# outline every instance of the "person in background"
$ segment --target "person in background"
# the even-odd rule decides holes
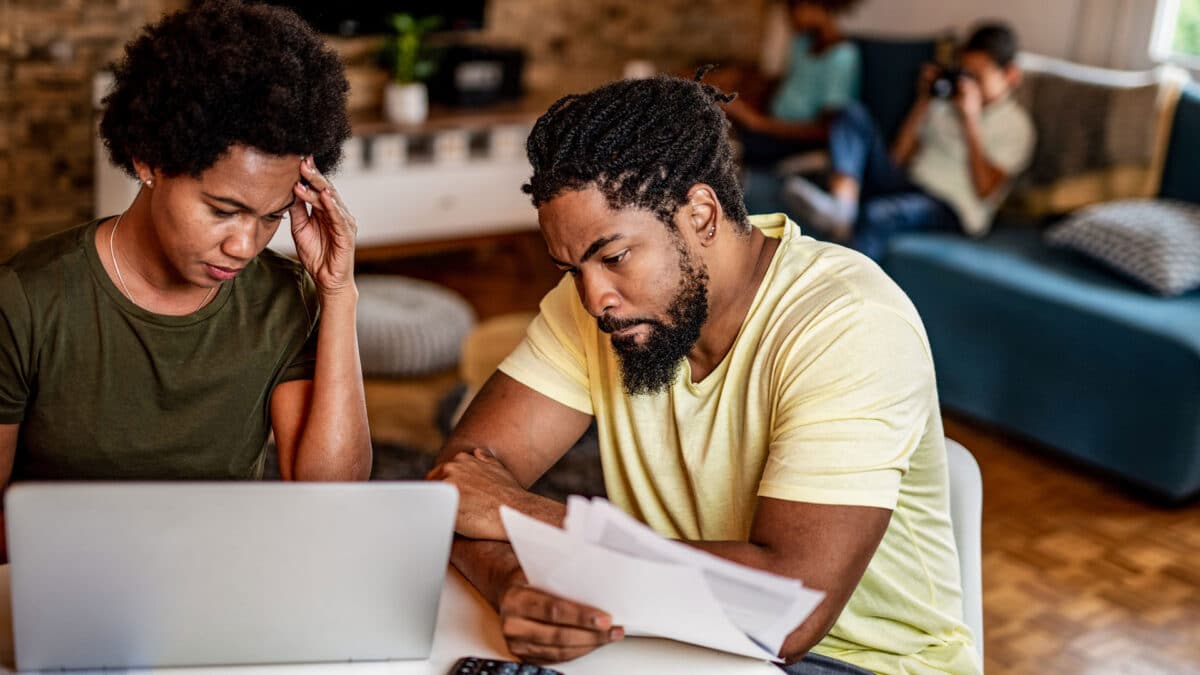
[[[787,0],[788,16],[793,32],[787,67],[763,111],[742,97],[725,105],[726,114],[733,123],[743,147],[743,164],[753,167],[767,166],[796,153],[824,147],[827,143],[830,122],[835,115],[859,97],[861,62],[858,47],[844,35],[837,22],[859,5],[862,0]],[[734,82],[713,80],[725,89],[755,88],[748,81]]]
[[[917,82],[917,98],[889,153],[877,125],[861,104],[849,105],[830,125],[830,148],[832,171],[828,193],[802,177],[792,177],[785,183],[784,196],[790,208],[813,227],[835,241],[843,242],[878,261],[884,257],[888,240],[898,233],[918,231],[961,231],[977,237],[988,233],[996,210],[1009,193],[1013,180],[1031,161],[1037,134],[1030,116],[1011,96],[1022,75],[1015,61],[1019,46],[1014,31],[1003,24],[985,24],[976,29],[959,50],[959,68],[946,70],[927,64]]]
[[[357,293],[353,271],[356,224],[324,172],[336,167],[350,129],[346,108],[348,85],[340,59],[297,15],[285,9],[218,0],[163,18],[126,45],[99,129],[113,161],[142,183],[125,212],[74,227],[29,246],[0,267],[0,483],[24,480],[225,480],[261,478],[271,433],[284,480],[366,480],[372,460],[356,331]],[[300,263],[265,250],[279,225],[288,220]]]

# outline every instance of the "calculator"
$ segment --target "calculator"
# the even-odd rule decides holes
[[[563,675],[560,671],[531,664],[526,664],[507,660],[476,657],[464,657],[456,663],[447,675]]]

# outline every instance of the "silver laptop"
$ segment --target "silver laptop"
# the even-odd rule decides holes
[[[344,483],[340,484],[257,483],[55,483],[14,485],[5,496],[16,664],[22,670],[353,661],[428,658],[430,653],[457,507],[457,491],[443,483]]]

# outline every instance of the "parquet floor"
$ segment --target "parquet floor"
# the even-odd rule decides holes
[[[959,418],[947,415],[947,433],[971,449],[980,463],[984,480],[983,555],[985,626],[985,670],[989,673],[1114,673],[1146,675],[1200,673],[1200,503],[1172,509],[1154,505],[1087,471],[1049,456],[1047,452]]]
[[[1132,495],[1115,483],[1053,456],[1046,450],[949,413],[946,432],[969,448],[980,462],[984,480],[983,562],[985,621],[985,671],[990,675],[1063,674],[1200,675],[1200,502],[1177,508],[1164,508]],[[559,277],[546,259],[536,233],[493,242],[472,249],[368,265],[366,271],[401,273],[442,283],[464,295],[482,317],[532,308]],[[423,414],[450,384],[454,377],[443,374],[423,380],[398,383],[374,382],[367,385],[374,432],[432,441],[437,435]]]

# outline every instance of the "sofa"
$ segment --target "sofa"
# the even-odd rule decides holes
[[[1045,244],[1043,230],[1068,208],[1117,196],[1161,197],[1200,203],[1200,87],[1190,85],[1173,101],[1156,148],[1153,134],[1123,138],[1108,132],[1109,141],[1126,146],[1125,154],[1144,151],[1145,166],[1121,166],[1106,183],[1087,176],[1054,189],[1024,184],[1024,195],[1036,195],[1041,214],[1005,213],[987,236],[975,240],[959,234],[911,233],[894,239],[881,265],[912,299],[924,320],[934,356],[943,407],[1034,442],[1036,446],[1099,470],[1158,502],[1179,503],[1200,493],[1200,289],[1172,298],[1157,297],[1076,253]],[[863,103],[876,114],[886,132],[895,129],[911,101],[916,69],[934,50],[933,43],[859,40],[863,55]],[[1043,79],[1041,87],[1076,87],[1072,72],[1063,77]]]

